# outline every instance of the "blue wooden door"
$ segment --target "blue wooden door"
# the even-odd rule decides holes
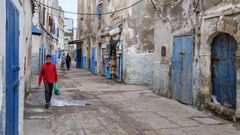
[[[6,12],[7,22],[6,20],[7,25],[6,34],[6,135],[18,135],[18,123],[19,103],[19,90],[18,92],[19,86],[19,69],[20,71],[19,64],[19,13],[17,9],[13,3],[9,0],[7,0],[6,3],[7,10]]]
[[[42,68],[42,64],[44,64],[45,62],[46,53],[46,49],[42,46],[41,50],[40,48],[41,52],[41,64],[40,64]],[[41,68],[40,67],[40,69],[41,69]]]
[[[173,97],[181,102],[188,104],[192,104],[192,52],[193,46],[192,48],[193,40],[192,36],[183,36],[181,37],[175,37],[174,40],[173,47],[172,70],[172,87]]]
[[[85,69],[86,69],[86,56],[83,56],[82,59],[82,68]]]
[[[101,72],[102,70],[102,75],[105,75],[105,65],[104,52],[105,48],[102,48],[102,67]]]
[[[121,53],[119,57],[120,58],[119,63],[119,76],[118,81],[121,82],[123,81],[122,75],[123,69],[123,51],[122,53],[123,47],[123,41],[121,41],[120,44]]]
[[[81,58],[82,60],[81,55],[81,49],[77,49],[77,68],[81,68]]]
[[[90,65],[90,71],[93,73],[95,73],[95,48],[92,48],[92,56],[90,62],[91,60]]]
[[[111,79],[112,78],[111,75],[110,67],[111,65],[110,66],[111,56],[110,57],[111,50],[111,46],[109,43],[107,46],[107,50],[109,51],[109,55],[103,58],[106,60],[104,60],[105,62],[105,74],[106,78]]]
[[[236,60],[236,56],[237,44],[234,38],[231,36],[227,34],[219,34],[214,40],[212,46],[212,75],[213,89],[213,93],[216,97],[218,102],[219,102],[223,105],[227,105],[227,106],[232,108],[236,108]]]

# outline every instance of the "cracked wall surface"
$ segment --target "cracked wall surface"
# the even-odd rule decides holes
[[[239,45],[239,21],[240,13],[239,9],[240,5],[239,6],[240,0],[196,0],[192,1],[188,0],[178,0],[176,1],[172,0],[168,1],[162,0],[153,0],[157,10],[155,16],[156,21],[154,31],[155,48],[154,55],[154,72],[153,91],[161,95],[164,95],[171,98],[172,96],[172,75],[172,52],[173,40],[174,36],[188,35],[192,35],[194,39],[193,46],[193,53],[192,76],[192,87],[193,105],[197,105],[197,102],[202,102],[201,100],[205,100],[204,102],[211,102],[212,89],[211,56],[211,45],[213,40],[218,34],[223,33],[227,33],[235,37]],[[240,96],[239,87],[239,83],[237,83],[237,104],[236,115],[239,115]],[[167,49],[167,53],[166,57],[161,57],[161,47],[165,45]],[[237,82],[239,82],[239,66],[237,66]],[[239,54],[237,50],[237,64],[239,60]],[[203,95],[205,97],[203,99],[199,99],[199,95]]]
[[[147,65],[145,70],[136,70],[133,75],[132,70],[132,64],[136,69],[140,69],[147,63],[141,64],[137,63],[140,57],[143,62],[148,61],[150,66],[153,62],[153,57],[151,60],[151,55],[153,55],[154,49],[154,41],[153,43],[154,35],[154,14],[155,12],[150,2],[144,0],[144,1],[134,6],[120,12],[112,13],[114,14],[101,15],[101,19],[97,19],[97,17],[87,16],[83,16],[79,15],[78,18],[79,20],[84,19],[82,20],[90,19],[96,21],[80,21],[81,26],[82,30],[78,35],[79,39],[83,39],[83,56],[88,56],[89,53],[91,57],[91,52],[87,52],[86,48],[90,48],[95,47],[97,52],[95,56],[96,56],[96,74],[102,74],[101,68],[102,66],[102,57],[100,49],[105,48],[109,44],[111,40],[111,36],[103,34],[113,29],[119,27],[121,31],[119,35],[119,39],[123,45],[123,79],[125,83],[138,84],[148,84],[153,83],[151,77],[146,79],[144,76],[148,74],[153,72],[153,68]],[[84,12],[95,13],[98,5],[102,5],[102,12],[109,12],[126,7],[132,4],[137,2],[139,0],[121,0],[123,1],[116,0],[106,1],[96,0],[91,2],[82,0],[80,0],[78,5],[79,9],[78,8],[79,12]],[[135,54],[130,54],[128,50],[133,47],[136,49]],[[99,46],[101,43],[101,48]],[[90,40],[91,42],[87,41]]]
[[[197,19],[194,11],[195,9],[194,7],[196,3],[190,0],[166,1],[162,0],[160,1],[155,1],[156,6],[158,10],[156,13],[156,19],[154,37],[155,43],[154,64],[156,69],[154,71],[154,75],[153,90],[158,93],[162,95],[167,95],[165,96],[171,97],[172,89],[172,62],[171,64],[172,58],[172,53],[173,49],[172,47],[173,43],[173,39],[175,36],[188,35],[194,35],[196,27],[196,23]],[[198,69],[194,70],[193,68],[193,78],[195,79],[199,77],[197,70],[199,70],[197,65],[197,60],[193,62],[193,67],[198,68]],[[162,45],[166,47],[167,53],[165,57],[161,57],[161,49]],[[197,81],[192,82],[194,91],[198,91],[199,82]],[[197,52],[193,51],[194,53],[194,59],[197,59]],[[195,46],[195,44],[192,45]]]

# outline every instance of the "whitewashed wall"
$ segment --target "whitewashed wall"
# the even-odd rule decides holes
[[[6,5],[5,0],[1,0],[0,3],[0,11],[1,15],[0,20],[0,32],[1,30],[0,39],[1,43],[0,44],[1,47],[0,52],[0,134],[4,134],[5,132],[5,91],[6,85],[5,87],[6,82],[5,69],[5,58],[6,54],[5,54],[6,36],[6,27],[5,29],[6,23]]]
[[[19,131],[20,135],[23,135],[23,120],[24,100],[25,90],[26,78],[29,78],[30,73],[31,69],[30,71],[24,70],[24,66],[25,66],[27,70],[27,65],[24,64],[28,62],[29,58],[28,60],[29,49],[31,49],[31,39],[32,33],[31,35],[32,17],[32,10],[31,1],[29,0],[25,0],[24,2],[20,2],[23,0],[12,0],[19,12],[19,29],[20,33],[19,38],[19,52],[20,56],[19,57],[20,71],[19,78],[20,82],[19,91]],[[0,134],[5,134],[6,104],[6,96],[5,98],[6,88],[5,84],[6,82],[5,71],[6,71],[5,67],[6,63],[5,58],[6,60],[6,51],[5,53],[6,47],[5,49],[6,43],[6,0],[1,0],[0,3],[0,11],[1,15],[0,22],[0,29],[1,33],[0,38],[1,43],[0,56],[0,122]],[[25,63],[24,61],[24,57],[26,61]]]

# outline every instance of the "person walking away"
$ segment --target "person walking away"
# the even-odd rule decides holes
[[[71,60],[71,56],[70,58],[69,52],[66,57],[66,62],[67,70],[70,70]]]
[[[61,58],[61,70],[64,71],[65,70],[65,66],[66,60],[65,54],[64,52]]]
[[[39,77],[39,87],[41,84],[42,80],[43,80],[45,88],[45,98],[46,102],[45,107],[47,109],[49,108],[52,96],[53,89],[54,83],[56,83],[58,80],[58,76],[56,68],[56,65],[52,63],[52,60],[51,55],[47,55],[46,58],[46,63],[42,65],[42,67]]]

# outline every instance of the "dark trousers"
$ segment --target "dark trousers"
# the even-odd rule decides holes
[[[72,64],[68,61],[67,60],[66,64],[68,71],[70,68],[70,64]]]
[[[53,87],[53,83],[44,83],[45,89],[45,97],[46,103],[50,103],[52,97]]]

